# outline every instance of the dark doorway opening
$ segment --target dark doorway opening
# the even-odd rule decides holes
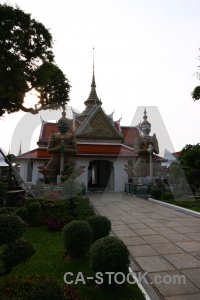
[[[94,161],[90,161],[88,169],[88,190],[99,189],[113,189],[114,187],[114,182],[113,177],[114,179],[113,168],[113,162],[106,160],[92,160]]]

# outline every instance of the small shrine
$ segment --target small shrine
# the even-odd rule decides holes
[[[47,122],[42,119],[41,129],[38,142],[38,148],[25,153],[20,154],[17,158],[21,166],[20,171],[21,177],[30,185],[44,179],[46,183],[59,184],[59,179],[60,173],[64,164],[69,161],[75,164],[79,168],[80,173],[77,179],[79,183],[84,184],[87,191],[91,190],[109,190],[117,192],[123,192],[125,183],[137,180],[141,180],[145,177],[152,181],[153,176],[160,172],[161,163],[165,160],[157,155],[159,152],[157,139],[155,135],[149,136],[151,124],[147,121],[147,111],[144,112],[144,120],[141,124],[134,126],[121,126],[120,120],[114,120],[114,112],[107,115],[102,106],[103,104],[97,95],[94,68],[94,63],[93,68],[91,88],[89,96],[85,102],[85,110],[81,113],[77,113],[73,110],[73,119],[66,118],[65,109],[64,107],[62,116],[57,123]],[[150,172],[151,159],[154,167]]]

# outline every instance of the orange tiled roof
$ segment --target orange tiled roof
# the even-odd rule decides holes
[[[79,144],[78,142],[77,147],[78,152],[77,156],[111,156],[115,157],[120,156],[135,156],[132,150],[122,145],[118,144],[114,145],[110,144]],[[48,153],[46,148],[38,148],[25,153],[18,156],[19,159],[49,159],[53,156],[52,155]]]
[[[124,142],[123,143],[130,146],[133,146],[135,139],[135,138],[139,136],[139,133],[137,128],[135,127],[128,127],[122,126],[121,128],[124,139]]]

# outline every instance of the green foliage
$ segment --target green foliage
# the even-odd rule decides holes
[[[94,242],[99,239],[109,235],[109,234],[111,230],[111,222],[107,217],[98,215],[96,215],[94,216],[88,217],[86,221],[89,223],[92,229],[93,233],[93,240]]]
[[[43,223],[47,225],[51,230],[59,230],[66,224],[67,224],[73,220],[84,220],[89,216],[90,216],[95,213],[94,212],[92,206],[91,206],[88,198],[84,198],[81,196],[75,196],[74,199],[73,204],[74,206],[73,211],[73,215],[71,214],[70,203],[70,199],[60,200],[54,202],[43,200],[40,201],[43,211]]]
[[[62,230],[62,237],[64,244],[65,247],[68,254],[73,257],[81,257],[85,255],[89,249],[91,245],[92,241],[92,237],[93,235],[92,230],[89,224],[85,221],[75,220],[64,226]]]
[[[3,183],[5,182],[0,181],[0,206],[3,206],[4,204],[5,199],[7,191],[7,184]]]
[[[93,275],[92,271],[89,264],[89,259],[87,256],[81,259],[73,259],[73,260],[63,257],[64,246],[61,240],[61,232],[52,232],[43,226],[39,227],[29,227],[23,237],[31,242],[36,251],[35,255],[33,255],[28,264],[21,264],[12,269],[12,273],[4,276],[0,278],[0,295],[5,297],[6,299],[23,297],[24,300],[28,300],[27,292],[31,289],[33,285],[37,284],[50,276],[54,278],[62,284],[63,282],[63,276],[68,270],[75,274],[72,278],[75,280],[78,272],[82,272],[85,278]],[[114,293],[110,290],[101,289],[89,284],[88,281],[86,285],[81,282],[73,286],[69,284],[64,291],[65,285],[64,285],[63,289],[66,296],[66,300],[78,300],[77,292],[81,299],[94,300],[92,299],[100,300],[104,299],[109,300],[144,300],[145,298],[136,284],[126,284],[119,289]]]
[[[103,279],[104,279],[103,284],[105,286],[115,287],[116,285],[112,276],[111,284],[109,284],[109,280],[108,275],[104,272],[112,272],[116,273],[121,272],[126,276],[128,273],[128,268],[130,264],[129,252],[125,244],[121,240],[116,237],[112,236],[107,236],[96,241],[91,247],[89,254],[91,267],[94,273],[100,272],[104,274]],[[120,280],[119,276],[118,278],[119,282]]]
[[[162,190],[159,188],[154,188],[154,186],[151,190],[151,196],[155,199],[160,199],[162,194]]]
[[[187,166],[192,168],[196,168],[197,166],[197,161],[200,161],[200,145],[199,143],[195,145],[188,144],[183,148],[180,154],[180,158],[179,156],[180,161],[183,166]]]
[[[63,300],[65,299],[63,291],[60,285],[53,279],[49,279],[45,281],[43,281],[34,286],[29,295],[29,300],[36,300],[34,299],[41,300]]]
[[[0,245],[1,245],[14,242],[16,239],[20,238],[22,234],[23,234],[27,227],[25,222],[23,222],[21,218],[18,216],[14,214],[1,214],[0,217]]]
[[[11,299],[9,298],[16,299],[42,299],[40,300],[49,299],[57,299],[76,300],[80,300],[76,291],[73,287],[59,284],[58,280],[34,274],[31,274],[27,276],[18,275],[12,276],[3,280],[0,286],[0,291],[1,299]]]
[[[23,221],[27,221],[28,217],[28,212],[26,208],[27,207],[20,207],[18,208],[17,208],[15,212]]]
[[[199,100],[200,98],[200,86],[196,86],[198,87],[195,87],[191,94],[194,101]]]
[[[33,247],[28,241],[22,240],[18,240],[16,241],[8,244],[4,249],[1,255],[1,260],[3,261],[4,265],[4,269],[9,271],[10,272],[13,267],[21,263],[23,263],[28,259],[34,254],[35,254],[35,251]]]
[[[168,192],[163,192],[162,195],[162,200],[167,200],[174,199],[173,195],[170,191]]]
[[[180,162],[183,167],[184,168],[186,177],[190,185],[192,185],[196,183],[196,182],[200,182],[200,145],[199,143],[195,145],[193,145],[189,144],[184,147],[181,152],[180,157]]]
[[[37,226],[41,224],[42,212],[42,208],[38,200],[30,198],[26,201],[25,205],[27,210],[27,221],[29,225],[33,226]]]
[[[0,4],[0,63],[1,67],[0,80],[0,116],[6,112],[10,113],[22,110],[28,112],[37,113],[40,109],[57,108],[61,105],[69,101],[69,92],[70,86],[68,80],[62,72],[57,66],[54,61],[54,56],[52,50],[53,41],[52,36],[42,23],[37,22],[35,19],[31,18],[31,14],[26,13],[18,7],[13,7],[6,4]],[[36,109],[23,107],[25,93],[36,90],[39,99]]]

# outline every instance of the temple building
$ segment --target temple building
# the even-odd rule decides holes
[[[74,133],[77,141],[77,154],[75,157],[75,161],[78,166],[85,167],[85,171],[77,178],[80,183],[84,183],[87,190],[100,190],[105,189],[118,192],[124,191],[124,187],[128,180],[128,176],[124,169],[124,165],[134,165],[137,156],[133,153],[134,140],[142,134],[139,125],[133,126],[120,126],[120,120],[115,121],[112,114],[110,115],[106,114],[102,106],[102,102],[98,97],[96,91],[96,87],[94,71],[94,66],[90,93],[88,99],[84,102],[85,108],[83,112],[79,114],[73,111],[73,118],[69,119],[70,127],[68,133]],[[52,155],[47,152],[48,141],[52,131],[58,133],[57,124],[48,122],[42,120],[41,129],[38,142],[38,148],[22,154],[18,155],[18,162],[21,166],[20,171],[20,175],[27,184],[35,184],[39,178],[44,177],[38,172],[38,168],[47,164]],[[157,156],[158,160],[162,161],[161,157]]]

